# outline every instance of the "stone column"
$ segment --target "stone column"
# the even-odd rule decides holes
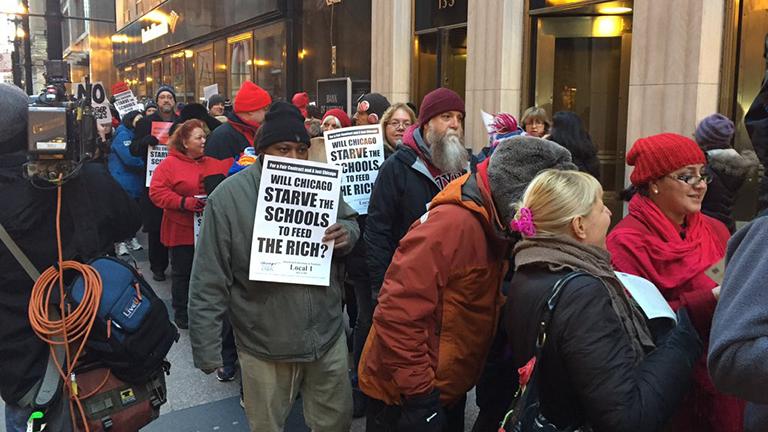
[[[372,0],[371,46],[371,90],[385,95],[391,102],[405,102],[410,100],[412,49],[413,27],[413,11],[412,0]]]
[[[627,150],[638,138],[662,132],[671,132],[691,137],[698,120],[717,111],[721,61],[725,0],[635,0],[634,6],[628,109]]]
[[[508,112],[519,118],[521,101],[524,19],[524,0],[470,0],[468,6],[467,74],[465,99],[466,103],[466,141],[476,152],[488,143],[488,137],[480,115],[481,110],[491,113]]]

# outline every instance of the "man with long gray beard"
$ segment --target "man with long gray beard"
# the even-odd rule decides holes
[[[418,121],[407,130],[403,138],[403,143],[393,155],[384,162],[379,172],[370,198],[366,230],[364,236],[367,249],[367,262],[371,280],[372,297],[375,304],[385,275],[400,240],[405,235],[412,223],[427,211],[430,201],[448,184],[468,171],[468,153],[464,145],[463,121],[465,113],[464,102],[458,94],[448,88],[439,88],[424,96],[420,109]]]

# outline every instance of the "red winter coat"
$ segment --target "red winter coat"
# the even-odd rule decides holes
[[[167,157],[157,167],[152,177],[149,194],[150,198],[155,205],[164,210],[161,226],[161,242],[168,247],[194,245],[194,213],[181,208],[182,197],[192,198],[196,195],[204,195],[203,177],[214,174],[225,174],[230,167],[218,160],[205,156],[197,159],[193,159],[171,148]]]
[[[704,353],[695,365],[693,373],[694,385],[682,403],[674,419],[673,430],[677,432],[741,432],[744,403],[732,397],[721,394],[714,387],[707,372],[706,355],[712,318],[717,301],[711,291],[718,284],[705,275],[705,271],[725,256],[726,245],[730,235],[726,227],[719,221],[700,213],[687,216],[685,229],[673,224],[649,198],[636,194],[629,203],[629,213],[612,231],[607,238],[607,248],[611,252],[613,267],[619,271],[640,276],[654,283],[674,310],[685,306],[705,346]]]

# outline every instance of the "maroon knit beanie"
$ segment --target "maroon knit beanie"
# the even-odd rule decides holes
[[[688,165],[706,163],[705,155],[695,142],[691,139],[678,134],[668,133],[660,134],[638,139],[627,154],[626,160],[628,165],[635,167],[630,177],[631,183],[636,186],[644,185],[651,181],[662,177]]]
[[[249,80],[246,80],[242,85],[235,96],[234,105],[234,113],[241,113],[252,112],[266,107],[273,102],[268,92]]]
[[[419,108],[419,124],[424,125],[428,123],[430,119],[436,116],[449,111],[460,111],[464,116],[465,112],[465,107],[464,102],[460,96],[452,90],[440,87],[425,95]]]

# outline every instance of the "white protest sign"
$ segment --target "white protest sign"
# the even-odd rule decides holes
[[[621,272],[615,272],[618,278],[649,319],[660,318],[668,318],[677,321],[676,315],[658,289],[652,282],[642,277]]]
[[[249,274],[249,280],[328,286],[329,282],[334,242],[321,242],[326,229],[335,223],[339,201],[341,168],[332,165],[268,155],[264,158],[253,232]]]
[[[381,124],[345,128],[324,132],[326,156],[328,163],[340,166],[343,170],[341,188],[345,201],[361,215],[367,214],[371,192],[384,157],[383,138]]]
[[[172,122],[152,122],[150,134],[158,139],[159,145],[155,146],[148,146],[147,152],[146,171],[146,187],[150,187],[152,176],[157,167],[168,155],[168,149],[166,145],[168,141],[170,129],[172,125]]]
[[[80,99],[90,92],[91,106],[98,125],[111,125],[112,121],[112,117],[104,88],[102,82],[95,82],[91,84],[86,84],[84,81],[78,84],[76,92],[76,97]]]
[[[124,116],[130,112],[136,110],[140,110],[140,107],[138,101],[131,90],[127,90],[113,95],[115,99],[114,105],[121,117]]]
[[[219,94],[218,85],[219,84],[214,84],[207,86],[203,87],[203,93],[205,101],[206,107],[210,109],[211,108],[207,106],[207,102],[210,98],[212,96],[216,94]]]
[[[203,211],[195,212],[194,213],[193,225],[194,231],[194,245],[196,246],[199,237],[203,219]],[[207,199],[207,195],[195,195],[195,197],[204,201]]]

